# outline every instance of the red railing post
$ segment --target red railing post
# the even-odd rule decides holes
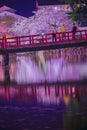
[[[80,40],[82,40],[82,31],[80,31]]]
[[[31,44],[34,45],[34,36],[31,36]]]
[[[47,39],[47,34],[45,35],[46,37],[46,44],[48,42]]]
[[[70,40],[69,32],[67,32],[67,39]]]
[[[75,39],[75,36],[73,32],[72,33],[72,41],[76,40]]]
[[[3,48],[6,48],[7,46],[7,42],[6,35],[3,35],[2,44],[3,44]]]
[[[20,38],[18,37],[16,37],[17,47],[20,46]]]
[[[29,36],[29,44],[31,44],[31,36]]]
[[[58,35],[59,41],[60,43],[61,40],[61,35],[62,34],[58,33],[59,37]]]
[[[87,39],[87,30],[85,30],[85,31],[86,41]]]

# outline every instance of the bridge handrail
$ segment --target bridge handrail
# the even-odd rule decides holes
[[[7,48],[13,48],[11,47],[15,48],[25,46],[30,46],[43,45],[50,44],[61,43],[68,42],[79,41],[86,40],[87,42],[87,30],[78,30],[75,35],[75,37],[71,31],[67,32],[63,35],[63,33],[61,32],[57,32],[55,36],[55,37],[52,38],[52,33],[45,34],[43,35],[39,34],[35,35],[19,36],[15,37],[17,36],[13,37],[6,37],[4,34],[3,38],[0,38],[0,48],[6,49]]]

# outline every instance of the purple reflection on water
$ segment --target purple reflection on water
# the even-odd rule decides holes
[[[48,61],[45,62],[45,64],[41,64],[41,65],[36,64],[33,60],[29,59],[27,59],[24,57],[19,57],[19,60],[17,64],[17,69],[15,78],[16,78],[17,83],[38,83],[47,81],[48,82],[67,81],[71,81],[84,80],[82,79],[87,78],[87,63],[75,64],[73,64],[73,65],[67,62],[63,59],[62,58],[58,59],[52,59]]]
[[[38,67],[32,60],[28,60],[23,57],[23,58],[20,59],[17,65],[17,68],[16,79],[18,83],[34,83],[35,81],[35,83],[44,81],[44,74],[41,69],[41,68]]]

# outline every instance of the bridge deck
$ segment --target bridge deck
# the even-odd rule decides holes
[[[87,46],[87,30],[83,30],[81,31],[77,31],[76,36],[75,34],[75,38],[72,33],[73,32],[66,32],[65,37],[62,37],[62,33],[56,33],[55,38],[52,37],[52,34],[38,35],[23,36],[15,37],[6,38],[6,36],[2,36],[4,37],[0,39],[0,53],[3,54],[6,52],[10,53],[19,52],[33,51],[42,50],[54,49],[61,48],[71,47],[80,46]]]

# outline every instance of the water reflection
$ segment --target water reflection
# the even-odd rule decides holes
[[[1,77],[0,81],[3,82],[14,82],[18,84],[23,84],[42,83],[46,82],[46,83],[65,82],[69,82],[85,80],[87,79],[87,47],[75,47],[71,48],[65,48],[61,49],[47,50],[24,53],[16,54],[10,54],[9,57],[9,64],[8,68],[2,66],[4,61],[5,61],[5,65],[7,65],[6,61],[6,57],[4,60],[3,57],[2,55],[0,59],[1,64],[0,69]]]
[[[0,66],[0,83],[5,83],[3,84],[7,83],[6,84],[10,83],[10,79],[9,68],[8,66],[4,67],[6,66]]]
[[[74,64],[65,63],[67,62],[63,60],[65,59],[53,59],[47,62],[46,63],[44,67],[44,69],[39,66],[34,62],[32,60],[20,57],[20,61],[17,62],[16,67],[11,68],[13,67],[11,66],[10,70],[10,74],[11,80],[14,79],[18,84],[29,83],[33,83],[50,82],[54,82],[61,81],[59,82],[68,81],[75,81],[82,80],[87,78],[87,65],[86,61],[85,63],[81,63],[77,64],[79,63],[72,65]]]
[[[5,80],[5,76],[4,67],[0,66],[0,82],[3,82]]]
[[[79,130],[86,129],[87,127],[87,85],[77,85],[73,84],[75,85],[53,85],[33,86],[29,86],[25,87],[21,86],[15,87],[14,86],[0,87],[0,128],[8,130],[8,129],[19,130],[17,129],[24,130],[24,129],[31,130],[35,129],[38,130],[42,130],[40,129],[48,130],[46,129],[53,130]]]
[[[51,83],[56,82],[78,81],[82,80],[87,79],[87,64],[86,62],[84,63],[70,64],[64,61],[64,59],[53,59],[49,61],[46,62],[46,67],[45,72],[42,67],[37,65],[36,63],[29,59],[25,57],[20,57],[18,61],[15,63],[10,63],[9,67],[6,67],[0,66],[0,74],[1,74],[0,78],[0,82],[16,82],[18,84],[25,84],[38,83],[42,83],[46,82],[50,83],[51,81]]]
[[[48,85],[44,86],[38,86],[34,87],[36,86],[27,87],[29,86],[25,87],[21,86],[15,87],[8,87],[10,86],[6,87],[8,86],[4,87],[0,87],[0,97],[2,97],[8,100],[10,100],[14,98],[15,99],[16,97],[20,97],[18,98],[22,99],[26,97],[27,100],[29,98],[31,101],[31,98],[28,97],[33,97],[34,97],[38,103],[40,103],[44,105],[47,104],[45,105],[55,104],[57,105],[58,104],[62,101],[61,100],[67,104],[71,94],[73,96],[71,97],[76,97],[76,90],[75,86],[68,86],[64,87],[66,86],[61,86],[53,85],[51,86]]]

